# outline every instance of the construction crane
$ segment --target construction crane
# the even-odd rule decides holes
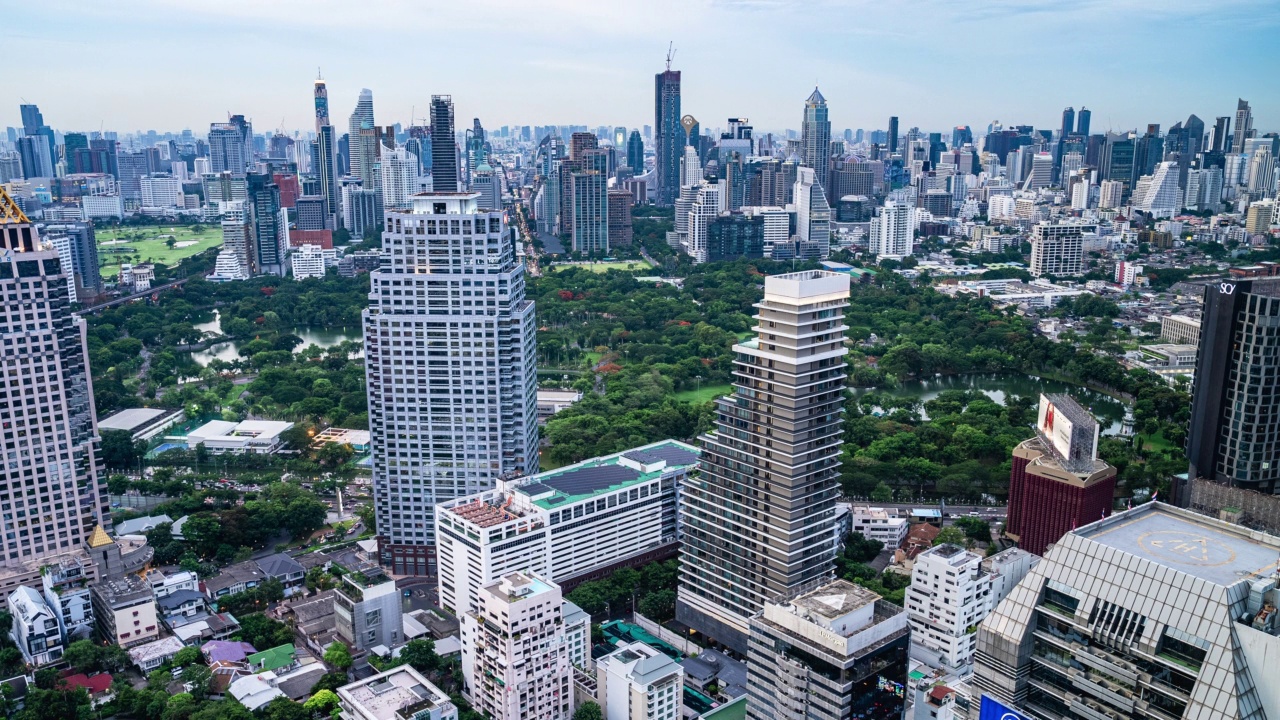
[[[673,41],[669,41],[669,47],[668,52],[666,58],[666,71],[670,71],[672,61],[674,57],[675,53],[674,45]]]

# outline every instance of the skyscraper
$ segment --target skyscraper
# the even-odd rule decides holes
[[[797,252],[802,257],[815,258],[826,258],[830,252],[830,229],[831,213],[824,189],[819,183],[816,177],[816,169],[801,166],[798,171],[793,193],[796,210],[796,231],[801,244]]]
[[[672,205],[680,193],[680,162],[685,141],[685,132],[681,125],[681,73],[669,69],[655,75],[655,120],[656,136],[655,140],[656,201],[658,205]]]
[[[877,259],[889,259],[900,260],[913,254],[914,222],[915,208],[910,205],[888,200],[878,215],[872,218],[870,227],[869,250]]]
[[[0,187],[0,289],[9,299],[0,318],[0,331],[5,343],[4,364],[12,381],[0,387],[0,413],[13,436],[6,439],[9,454],[6,478],[11,484],[5,495],[14,517],[27,519],[16,524],[6,518],[8,530],[0,543],[0,567],[6,569],[0,587],[6,592],[17,584],[38,582],[43,559],[79,551],[93,527],[110,523],[105,483],[100,485],[100,444],[90,384],[85,322],[71,313],[68,289],[72,269],[63,265],[56,250],[44,243],[16,203]]]
[[[230,172],[237,176],[244,176],[247,165],[248,151],[241,128],[231,123],[211,123],[208,138],[212,173]]]
[[[1214,127],[1211,132],[1209,147],[1214,152],[1224,152],[1228,147],[1226,143],[1229,135],[1230,124],[1231,120],[1229,116],[1220,116],[1216,118]]]
[[[887,134],[888,150],[890,154],[896,153],[898,149],[899,134],[899,120],[897,116],[891,116],[889,120],[889,125]]]
[[[1280,340],[1273,329],[1280,320],[1280,280],[1231,280],[1206,286],[1187,447],[1190,479],[1199,478],[1274,495],[1280,488],[1280,387],[1275,379]],[[1185,507],[1188,498],[1177,494],[1174,501]]]
[[[627,154],[627,164],[631,168],[634,175],[639,175],[643,174],[645,170],[644,161],[644,147],[643,140],[638,130],[632,130],[628,139],[626,148]]]
[[[686,482],[680,505],[686,535],[682,544],[677,619],[746,655],[749,621],[769,601],[831,574],[834,554],[833,527],[838,478],[845,378],[843,309],[848,306],[849,276],[821,270],[766,277],[764,298],[756,306],[756,338],[735,345],[734,394],[717,400],[717,431],[699,437],[703,448],[701,475]]]
[[[287,251],[285,233],[281,225],[280,191],[270,174],[250,173],[246,175],[246,203],[253,206],[252,263],[257,272],[282,276],[286,273],[286,257]]]
[[[498,477],[537,472],[537,447],[534,303],[525,299],[524,266],[515,256],[515,230],[506,226],[501,210],[481,211],[477,206],[479,194],[447,191],[414,195],[411,208],[389,212],[382,238],[388,262],[371,274],[371,306],[364,313],[367,385],[373,453],[373,485],[382,560],[398,574],[429,574],[435,549],[434,506],[437,502],[490,489]]]
[[[1060,132],[1060,138],[1064,139],[1074,132],[1076,114],[1073,107],[1068,106],[1062,113],[1062,122]],[[1082,107],[1082,112],[1084,111]]]
[[[450,95],[432,95],[430,109],[431,129],[430,144],[432,164],[433,191],[438,192],[455,192],[459,191],[458,174],[458,154],[454,128],[454,108]]]
[[[375,126],[372,92],[367,88],[361,90],[357,103],[349,119],[350,174],[361,179],[365,188],[373,188],[375,184],[374,167],[378,153],[377,138],[373,133],[365,134],[363,130],[372,130]]]
[[[330,121],[326,83],[321,79],[316,79],[314,89],[316,125],[316,142],[313,146],[313,168],[320,187],[319,195],[324,199],[327,222],[330,229],[342,227],[338,164],[337,155],[337,139]]]
[[[36,104],[21,104],[20,111],[24,133],[27,137],[40,138],[44,144],[44,150],[50,162],[50,171],[47,176],[53,176],[52,167],[57,161],[57,155],[55,139],[55,135],[52,129],[44,123],[42,114]]]
[[[816,182],[825,194],[829,185],[830,159],[830,139],[831,127],[828,118],[828,111],[825,99],[816,87],[805,102],[802,124],[801,148],[802,152],[802,165],[813,168]]]
[[[1082,106],[1077,115],[1077,121],[1076,134],[1083,137],[1088,137],[1090,128],[1091,111]]]
[[[1235,132],[1233,136],[1232,151],[1237,154],[1245,152],[1245,141],[1252,136],[1252,115],[1249,103],[1243,99],[1239,99],[1235,119]]]

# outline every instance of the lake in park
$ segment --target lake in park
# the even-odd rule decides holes
[[[300,352],[312,344],[325,348],[333,347],[345,341],[352,340],[358,341],[362,339],[362,331],[360,327],[332,329],[300,327],[291,329],[290,333],[302,339],[303,343],[294,349],[295,353]],[[198,365],[207,366],[214,358],[228,362],[233,362],[242,359],[238,347],[246,341],[231,341],[218,343],[203,350],[192,352],[191,357]],[[214,318],[210,321],[193,325],[196,329],[205,332],[216,333],[220,332],[219,315],[215,310]]]
[[[1066,382],[1018,373],[952,375],[912,381],[888,389],[856,388],[853,393],[860,395],[875,392],[896,397],[912,398],[923,404],[935,398],[944,390],[978,390],[998,404],[1003,405],[1009,395],[1029,397],[1035,400],[1042,393],[1066,393],[1071,395],[1098,419],[1102,434],[1118,434],[1125,414],[1126,404],[1103,393]],[[921,408],[922,419],[928,419],[927,412]]]

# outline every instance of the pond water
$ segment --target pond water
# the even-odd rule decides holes
[[[328,348],[349,340],[362,340],[362,329],[358,327],[348,328],[322,328],[294,327],[289,332],[301,338],[303,343],[293,350],[296,354],[313,344],[323,348]],[[202,366],[206,366],[215,358],[229,363],[242,359],[238,347],[249,341],[220,342],[203,350],[191,353],[192,360]],[[220,332],[219,315],[215,310],[213,319],[207,322],[193,325],[196,329],[203,332],[216,333]]]
[[[896,397],[911,398],[923,404],[935,398],[944,390],[978,390],[998,404],[1004,405],[1007,397],[1011,395],[1038,399],[1039,393],[1069,393],[1098,419],[1102,434],[1119,434],[1126,407],[1125,403],[1103,393],[1066,382],[1018,373],[951,375],[907,382],[897,387],[886,389],[860,388],[854,390],[855,396],[875,392]],[[929,418],[923,407],[920,412],[924,420]]]

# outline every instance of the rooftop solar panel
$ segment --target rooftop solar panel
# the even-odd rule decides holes
[[[589,494],[602,489],[638,478],[641,474],[633,469],[616,465],[586,466],[542,479],[542,483],[567,495],[578,495]]]
[[[673,465],[690,465],[698,462],[698,455],[675,445],[662,445],[644,451],[646,454],[653,455],[668,462]]]
[[[532,483],[516,488],[521,492],[527,495],[532,496],[548,492],[552,492],[553,488],[541,483]]]

